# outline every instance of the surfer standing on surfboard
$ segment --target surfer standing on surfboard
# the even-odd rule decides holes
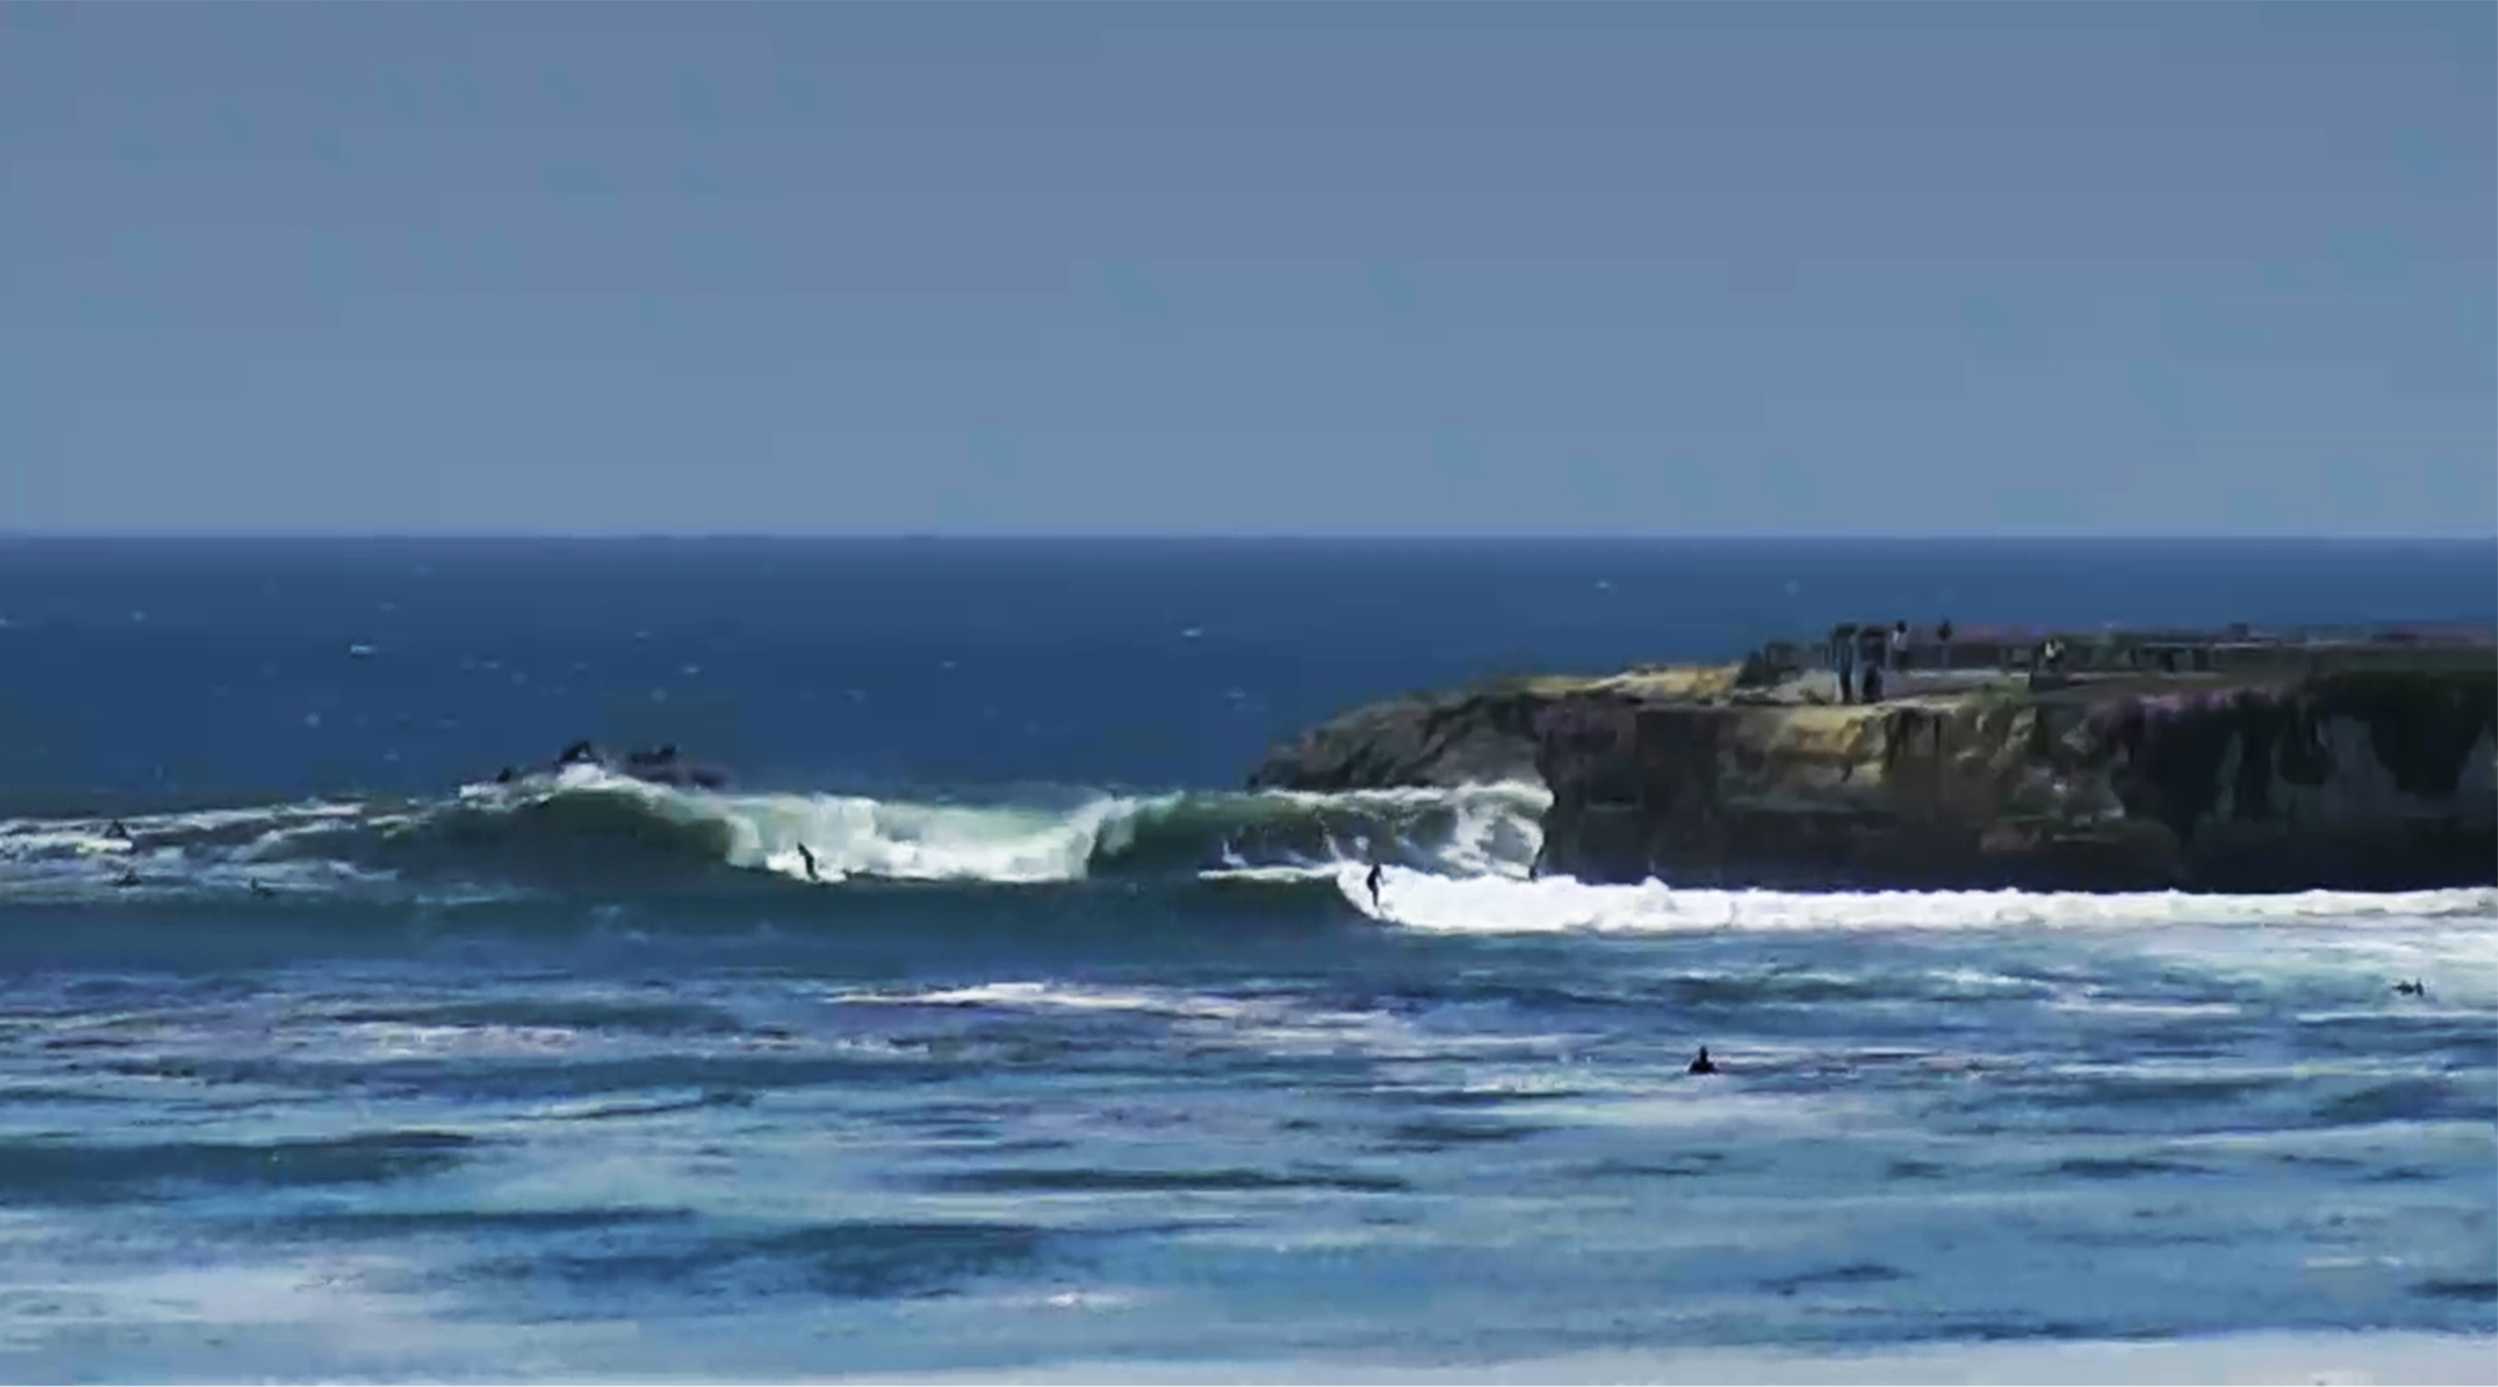
[[[1366,885],[1374,905],[1374,910],[1381,909],[1380,895],[1383,878],[1383,869],[1375,859],[1370,865],[1366,878]]]

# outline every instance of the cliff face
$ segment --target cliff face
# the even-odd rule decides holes
[[[1728,886],[2273,890],[2326,886],[2377,890],[2493,881],[2498,866],[2498,672],[2476,669],[2339,673],[2264,685],[2148,680],[2039,692],[1990,689],[1866,706],[1755,706],[1607,680],[1512,691],[1498,707],[1440,706],[1426,723],[1532,748],[1534,767],[1555,797],[1546,820],[1546,869],[1590,880],[1644,880]],[[1367,723],[1341,719],[1328,739],[1330,785],[1397,783],[1360,775],[1421,768],[1440,784],[1466,757],[1430,760],[1431,740],[1401,733],[1387,744],[1400,755],[1366,758],[1353,747]],[[1301,784],[1290,748],[1261,767],[1262,784]],[[1400,716],[1385,707],[1365,712],[1392,725]]]
[[[1355,709],[1272,751],[1247,780],[1248,787],[1332,790],[1402,786],[1446,786],[1537,778],[1542,718],[1559,702],[1586,694],[1660,699],[1721,697],[1734,683],[1734,666],[1672,669],[1592,680],[1561,677],[1513,680],[1461,693],[1409,696]]]
[[[1400,786],[1440,786],[1531,779],[1536,775],[1537,719],[1549,705],[1548,699],[1523,692],[1489,692],[1475,695],[1405,698],[1363,707],[1318,727],[1291,744],[1274,749],[1248,779],[1248,787],[1335,790]]]

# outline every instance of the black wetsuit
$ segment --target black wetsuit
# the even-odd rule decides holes
[[[1697,1075],[1715,1074],[1719,1071],[1710,1059],[1707,1049],[1704,1045],[1687,1067],[1687,1073]]]
[[[1380,893],[1383,876],[1382,868],[1374,863],[1370,868],[1366,878],[1366,884],[1376,909],[1381,908]]]

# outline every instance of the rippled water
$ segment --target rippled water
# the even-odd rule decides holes
[[[926,923],[900,888],[875,917],[812,930],[796,902],[747,927],[688,928],[663,906],[517,918],[505,907],[409,913],[322,957],[168,959],[142,941],[60,942],[83,965],[14,971],[0,994],[0,1288],[5,1376],[794,1375],[1114,1360],[1476,1361],[1622,1347],[2161,1336],[2294,1327],[2498,1332],[2498,933],[2487,916],[2076,929],[1735,929],[1647,936],[1434,934],[1336,917],[1288,921],[1257,897],[1177,916],[1076,892],[1036,920],[1020,896]],[[1723,1072],[1681,1072],[1703,1042]],[[2396,997],[2388,980],[2418,975],[2429,996]],[[165,931],[234,931],[207,913]]]

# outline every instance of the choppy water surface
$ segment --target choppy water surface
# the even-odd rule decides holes
[[[1480,1359],[1618,1346],[2170,1335],[2290,1326],[2492,1331],[2498,968],[2487,897],[2450,892],[2406,914],[2152,925],[1741,928],[1606,935],[1424,932],[1209,884],[1205,897],[986,894],[932,914],[905,888],[812,921],[801,888],[704,925],[665,903],[575,912],[505,906],[378,913],[330,948],[319,906],[274,928],[207,908],[85,941],[73,916],[23,916],[0,1006],[0,1276],[9,1376],[881,1372],[1112,1357]],[[1680,1072],[1705,1041],[1725,1072]],[[2419,975],[2427,998],[2394,997],[2388,980]]]
[[[725,793],[661,790],[586,771],[423,787],[345,775],[275,734],[254,750],[282,794],[153,793],[100,759],[87,808],[50,789],[0,804],[0,1379],[776,1377],[1199,1362],[1422,1370],[1623,1350],[1830,1349],[2344,1330],[2498,1334],[2498,891],[2258,897],[1733,893],[1527,880],[1542,793],[1532,785],[1345,795],[1247,795],[1178,773],[1162,786],[930,788],[787,771]],[[56,681],[92,653],[75,625],[27,645]],[[1371,854],[1391,863],[1376,906],[1361,883]],[[1683,1073],[1701,1043],[1723,1072]]]

